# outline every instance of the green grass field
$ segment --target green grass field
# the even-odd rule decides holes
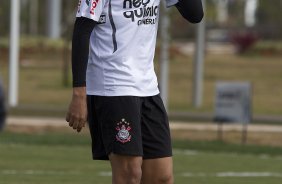
[[[6,132],[0,134],[0,184],[82,184],[107,184],[111,183],[111,174],[109,165],[107,161],[91,161],[89,136],[86,134],[57,133],[23,134]],[[174,141],[174,172],[176,184],[276,184],[280,184],[282,177],[282,148],[274,147],[265,147],[246,145],[246,146],[216,142],[202,142],[180,141]]]

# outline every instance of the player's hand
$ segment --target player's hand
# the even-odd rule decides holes
[[[71,127],[78,132],[80,132],[85,125],[87,121],[87,109],[86,94],[85,87],[77,87],[73,89],[73,94],[71,102],[69,106],[69,109],[66,116],[66,121],[69,122],[69,126]]]

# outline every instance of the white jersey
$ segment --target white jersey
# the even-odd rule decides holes
[[[152,96],[159,93],[157,79],[154,69],[153,59],[154,59],[159,13],[160,0],[80,0],[76,17],[86,17],[92,19],[98,23],[93,30],[90,39],[90,49],[86,80],[87,92],[88,95],[108,96]],[[167,6],[174,5],[179,0],[167,0]]]

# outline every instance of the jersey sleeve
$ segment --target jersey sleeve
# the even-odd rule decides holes
[[[101,15],[104,8],[104,6],[107,0],[79,0],[78,9],[76,16],[77,17],[85,17],[93,20],[97,22],[99,21],[100,15]]]
[[[178,0],[166,0],[166,7],[170,7],[178,3],[180,1]]]

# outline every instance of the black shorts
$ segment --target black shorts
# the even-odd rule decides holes
[[[92,149],[93,159],[98,160],[108,160],[108,155],[111,153],[130,156],[141,156],[145,159],[150,159],[168,157],[172,156],[171,139],[167,115],[162,100],[159,95],[148,97],[122,96],[109,97],[103,96],[88,96],[88,117],[89,125],[92,141]]]

